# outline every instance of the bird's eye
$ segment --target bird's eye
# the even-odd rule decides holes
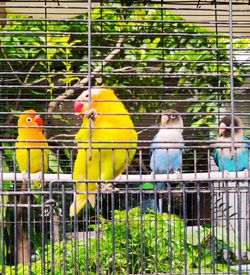
[[[26,120],[26,122],[31,122],[32,120],[32,118],[31,117],[27,117]]]
[[[170,119],[175,119],[176,116],[174,115],[169,116],[172,118]]]
[[[88,98],[89,96],[89,94],[86,94],[85,97]]]

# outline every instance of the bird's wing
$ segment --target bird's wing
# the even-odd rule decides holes
[[[80,129],[79,130],[76,135],[75,138],[76,141],[88,141],[88,133],[89,121],[85,119],[84,119]]]
[[[49,149],[45,149],[44,152],[44,172],[46,173],[48,171],[49,161]],[[48,143],[45,143],[45,146],[48,146]]]
[[[185,151],[185,144],[183,142],[182,147],[182,154],[184,157]]]
[[[153,137],[152,141],[150,145],[149,158],[151,159],[154,149],[155,148],[157,147],[157,143],[155,143],[157,140],[157,134]]]
[[[218,167],[219,167],[219,156],[220,158],[218,150],[215,148],[213,152],[213,157],[215,162]]]

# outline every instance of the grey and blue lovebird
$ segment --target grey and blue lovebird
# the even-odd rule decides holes
[[[168,174],[177,173],[181,169],[182,165],[182,157],[185,151],[184,149],[183,128],[183,121],[181,116],[176,110],[172,109],[168,109],[163,112],[161,119],[160,129],[153,139],[150,148],[150,168],[154,174]],[[165,188],[165,182],[158,182],[155,189],[160,190]],[[145,206],[149,205],[149,208],[153,208],[154,205],[151,200],[151,207],[147,201]],[[161,213],[161,204],[159,207]],[[161,203],[161,201],[158,202]]]
[[[248,151],[250,147],[250,143],[248,139],[243,134],[243,124],[241,120],[238,116],[233,116],[234,132],[234,137],[232,137],[232,120],[230,115],[226,115],[220,120],[218,129],[218,133],[216,143],[217,141],[216,147],[214,151],[214,160],[220,171],[242,171],[248,169],[248,158],[249,154]],[[234,148],[231,147],[232,138],[234,138]]]

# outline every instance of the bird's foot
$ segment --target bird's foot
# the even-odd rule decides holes
[[[41,187],[41,186],[44,181],[44,179],[42,171],[39,171],[35,173],[38,175],[38,180],[34,181],[33,182],[35,188]]]
[[[118,175],[115,179],[116,181],[120,181],[122,178],[122,174]]]
[[[22,171],[22,181],[25,182],[27,181],[27,176],[28,178],[27,173],[26,171]]]
[[[230,177],[230,172],[228,170],[224,170],[224,178],[227,179]]]
[[[150,177],[153,181],[155,178],[155,173],[153,172],[151,172]]]
[[[249,171],[250,170],[246,169],[242,172],[244,172],[244,177],[248,178],[249,176]]]
[[[41,182],[43,181],[43,175],[42,171],[38,171],[36,174],[38,175],[38,181]]]
[[[87,118],[90,118],[94,120],[95,119],[97,115],[97,111],[94,109],[92,108],[85,113],[85,114]]]
[[[21,190],[26,190],[27,186],[27,180],[28,176],[26,171],[23,171],[21,172],[22,176]]]
[[[101,192],[105,192],[103,193],[108,192],[118,192],[119,190],[119,188],[114,187],[114,185],[110,183],[108,184],[101,184]]]
[[[180,180],[182,177],[182,173],[181,172],[177,170],[177,171],[174,172],[174,173],[176,176],[177,180]]]

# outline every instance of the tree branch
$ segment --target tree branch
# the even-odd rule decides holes
[[[15,71],[8,58],[3,48],[1,50],[6,61],[12,72],[16,72]],[[22,85],[24,83],[22,81],[17,74],[14,74],[14,75],[19,83]]]
[[[55,101],[51,101],[49,104],[48,109],[48,113],[52,113],[55,108],[61,103],[59,102],[75,94],[75,88],[79,88],[88,83],[89,81],[88,77],[85,77],[77,82],[77,83],[73,85],[73,88],[69,89],[68,89],[62,94],[57,97]],[[115,49],[111,51],[111,53],[103,60],[102,64],[98,66],[92,71],[91,75],[93,76],[97,75],[108,62],[113,59],[114,56],[118,54],[121,50],[120,48],[122,44],[125,39],[125,37],[121,36],[118,40],[116,44]]]
[[[31,73],[35,67],[37,63],[36,61],[31,67],[25,78],[23,82],[22,81],[17,75],[15,75],[18,81],[21,85],[22,86],[27,84],[29,77]],[[15,109],[19,109],[18,108],[20,104],[20,101],[18,99],[20,98],[22,91],[23,90],[19,89],[16,99],[17,99],[15,105]],[[14,116],[14,114],[10,114],[7,119],[5,123],[3,124],[7,125],[10,124]],[[8,60],[6,55],[3,50],[3,52],[4,56],[12,71],[14,71],[14,69],[11,64]]]

